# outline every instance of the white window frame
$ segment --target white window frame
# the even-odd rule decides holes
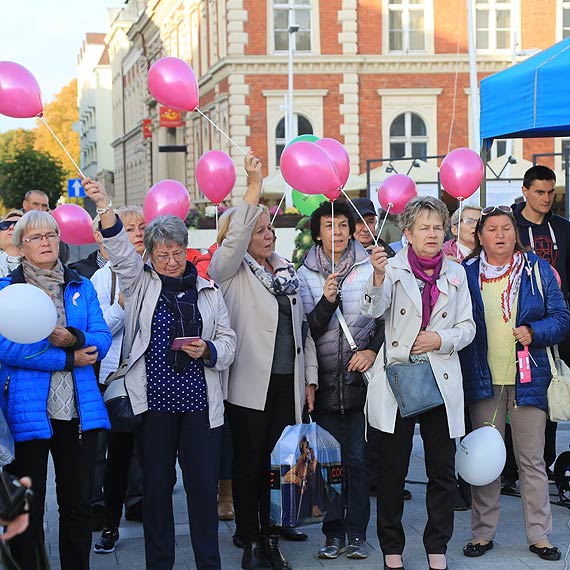
[[[473,0],[474,4],[474,15],[475,21],[474,25],[475,29],[475,37],[476,51],[479,53],[507,53],[512,52],[514,30],[518,30],[520,26],[518,19],[518,15],[520,12],[518,5],[519,0],[484,0],[479,4],[481,8],[488,7],[489,15],[489,22],[488,33],[489,45],[485,48],[480,48],[477,44],[477,36],[478,32],[477,25],[477,16],[478,4],[477,0]],[[497,5],[508,5],[510,9],[509,45],[505,48],[497,48],[497,32],[496,21]]]
[[[410,53],[415,55],[430,54],[434,54],[434,39],[435,35],[434,28],[434,15],[433,0],[423,0],[424,22],[424,49],[420,50],[415,50],[409,49],[409,28],[406,24],[409,20],[409,13],[410,7],[416,8],[420,6],[419,4],[410,4],[408,0],[402,0],[401,9],[403,13],[404,36],[403,41],[403,49],[399,50],[394,50],[390,48],[390,10],[396,10],[397,7],[391,5],[389,0],[382,0],[383,4],[382,12],[384,15],[382,19],[382,24],[383,28],[382,32],[383,54],[395,54]]]
[[[295,56],[303,56],[319,54],[321,49],[320,42],[319,17],[319,0],[310,0],[309,8],[310,12],[310,22],[311,50],[305,51],[299,51],[295,49]],[[289,50],[276,50],[275,46],[274,23],[274,14],[273,10],[275,6],[273,0],[267,0],[267,45],[269,54],[282,55],[287,54]],[[284,7],[291,6],[295,6],[295,0],[281,0],[278,6]],[[299,5],[299,9],[307,9],[306,5]]]
[[[274,162],[274,166],[277,170],[277,145],[282,145],[285,147],[287,143],[285,137],[281,138],[277,138],[276,133],[277,127],[282,119],[284,123],[284,131],[285,129],[285,124],[287,117],[285,113],[284,113],[279,121],[275,125],[274,134],[274,154],[275,158]],[[313,132],[309,134],[314,134],[315,130],[312,122],[309,117],[307,117],[305,113],[301,112],[299,113],[294,113],[293,116],[292,126],[291,139],[293,139],[299,135],[298,126],[298,121],[300,115],[307,120],[311,125]]]
[[[262,94],[266,100],[266,118],[267,140],[268,158],[267,156],[268,172],[270,175],[277,170],[276,165],[276,141],[275,134],[276,128],[279,122],[285,115],[285,102],[286,90],[263,90]],[[309,120],[313,127],[313,133],[317,136],[322,136],[324,131],[324,98],[327,94],[329,90],[323,89],[295,90],[294,105],[293,110],[294,114],[300,114]]]
[[[555,38],[556,42],[560,41],[565,39],[564,32],[564,11],[566,10],[570,11],[570,0],[556,0],[556,29]],[[568,33],[566,37],[570,37],[570,27]]]
[[[389,133],[389,143],[387,156],[391,156],[391,144],[405,144],[405,149],[404,156],[399,158],[422,158],[413,155],[412,148],[412,144],[416,143],[425,143],[426,152],[425,155],[428,156],[428,146],[430,135],[427,123],[422,115],[414,110],[408,110],[395,116],[387,127]],[[420,118],[424,123],[426,130],[426,135],[413,135],[412,132],[411,122],[412,114]],[[394,136],[390,135],[390,131],[393,123],[400,115],[404,115],[404,136]]]

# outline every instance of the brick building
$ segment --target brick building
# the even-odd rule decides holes
[[[149,94],[146,85],[147,68],[158,58],[169,54],[187,60],[199,79],[201,109],[243,148],[252,148],[263,158],[265,176],[275,173],[285,141],[285,109],[288,80],[288,45],[290,34],[295,42],[293,120],[290,136],[308,132],[338,139],[349,151],[353,175],[365,172],[367,159],[445,155],[452,148],[469,146],[471,126],[466,0],[209,0],[129,0],[111,25],[106,36],[113,76],[113,137],[116,202],[141,203],[148,188],[162,178],[177,178],[187,186],[196,203],[203,199],[194,182],[194,163],[208,149],[226,150],[236,161],[238,176],[234,198],[244,191],[242,153],[231,145],[197,113],[187,113],[179,127],[160,127],[160,107]],[[544,49],[570,33],[570,0],[474,0],[478,78],[504,69],[532,48]],[[508,154],[531,160],[534,153],[559,153],[564,142],[559,139],[536,139],[512,142],[498,141],[492,151],[493,156]],[[542,161],[559,169],[561,159],[547,158]]]

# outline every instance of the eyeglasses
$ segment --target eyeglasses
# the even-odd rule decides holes
[[[159,254],[154,256],[155,260],[163,264],[167,264],[172,258],[175,262],[179,262],[186,259],[186,251],[181,251],[171,254],[172,255],[166,254]]]
[[[475,225],[478,221],[479,220],[474,218],[468,217],[466,217],[461,219],[461,222],[467,225]]]
[[[482,209],[481,211],[481,215],[483,216],[488,215],[496,211],[507,214],[512,214],[512,208],[507,205],[500,205],[496,206],[488,206]]]
[[[31,243],[29,244],[35,245],[39,244],[45,237],[49,241],[55,241],[59,239],[59,234],[53,231],[51,232],[47,232],[43,234],[37,234],[27,238],[22,239],[22,242]]]
[[[16,222],[17,221],[13,221],[8,220],[0,222],[0,231],[6,231],[15,226]]]

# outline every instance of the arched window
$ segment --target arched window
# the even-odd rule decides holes
[[[313,134],[313,128],[309,120],[302,115],[294,114],[293,117],[291,138],[304,134]],[[286,144],[285,135],[285,116],[278,123],[275,132],[276,158],[276,167],[279,167],[280,158]]]
[[[427,146],[428,138],[426,125],[423,119],[417,114],[410,112],[406,112],[397,116],[393,121],[390,127],[390,158],[400,158],[404,157],[423,158],[427,155]]]

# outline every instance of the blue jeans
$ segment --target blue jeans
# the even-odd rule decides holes
[[[366,539],[366,531],[370,516],[369,485],[369,475],[367,445],[365,439],[365,419],[362,411],[353,411],[342,414],[338,413],[325,413],[315,414],[315,418],[318,424],[334,436],[341,446],[344,478],[343,487],[344,519],[329,520],[325,517],[322,530],[327,538],[352,539],[357,538]]]

